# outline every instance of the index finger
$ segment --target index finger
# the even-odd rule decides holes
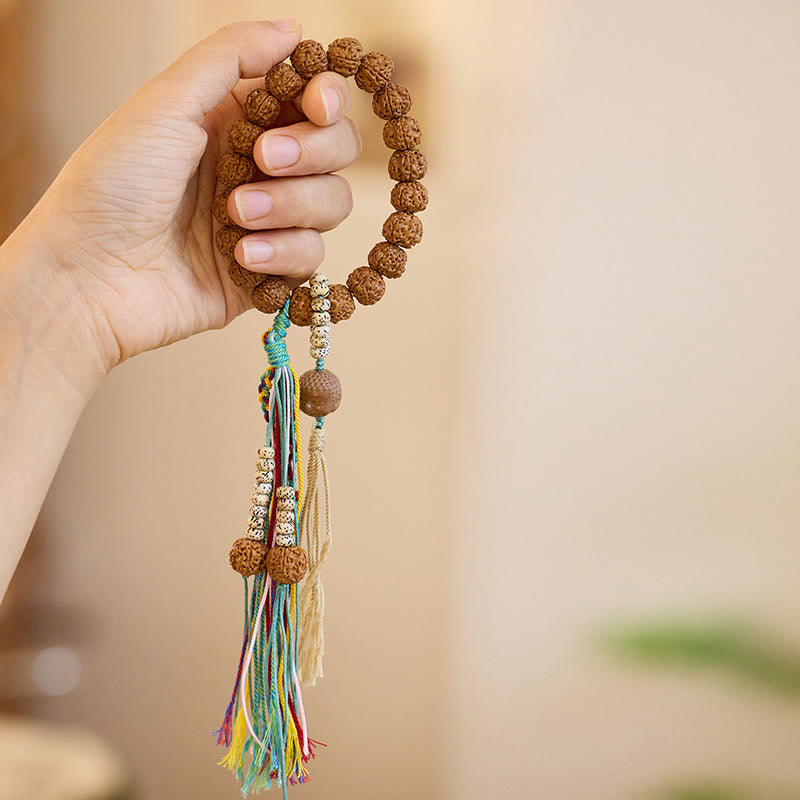
[[[295,105],[305,118],[319,126],[329,126],[343,119],[349,111],[352,104],[352,94],[349,82],[343,76],[331,71],[326,71],[316,75],[309,80],[303,91],[294,101]]]

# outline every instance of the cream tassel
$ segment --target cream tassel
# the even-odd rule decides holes
[[[300,629],[298,664],[301,681],[306,685],[314,686],[317,678],[323,676],[322,660],[324,649],[323,618],[325,602],[320,573],[331,543],[331,522],[328,479],[326,464],[323,453],[325,441],[325,427],[314,427],[309,440],[309,461],[307,467],[307,489],[300,524],[300,538],[308,553],[309,568],[299,599]]]

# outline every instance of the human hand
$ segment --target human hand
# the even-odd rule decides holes
[[[216,180],[217,157],[228,150],[227,130],[231,122],[242,117],[242,104],[249,90],[262,85],[265,72],[292,52],[302,35],[295,21],[238,23],[224,27],[189,50],[166,70],[153,78],[106,120],[72,156],[36,208],[35,223],[27,219],[22,227],[38,226],[37,235],[47,238],[56,283],[68,282],[96,345],[99,368],[106,372],[126,358],[208,329],[223,327],[251,305],[247,291],[236,287],[227,275],[229,262],[212,245],[217,227],[210,210],[214,196],[224,188]],[[253,156],[264,177],[231,193],[227,209],[237,225],[264,232],[249,235],[237,245],[237,260],[253,271],[282,275],[292,287],[308,278],[321,262],[324,252],[320,232],[336,226],[351,212],[352,200],[347,180],[331,173],[348,165],[361,153],[358,131],[346,115],[352,100],[347,80],[328,71],[312,78],[296,102],[285,104],[278,121],[257,141]],[[281,154],[295,162],[285,167],[277,160]],[[271,260],[265,258],[265,243],[273,248]]]

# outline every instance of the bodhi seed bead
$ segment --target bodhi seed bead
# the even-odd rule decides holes
[[[275,455],[275,449],[270,446],[263,446],[258,449],[258,456],[263,459],[274,459]]]
[[[350,77],[356,74],[360,65],[363,54],[363,49],[359,41],[351,37],[345,37],[337,39],[330,43],[327,53],[329,69],[346,77]]]
[[[331,322],[331,317],[330,312],[326,311],[324,312],[315,312],[311,314],[311,322],[312,326],[328,326]]]
[[[328,69],[328,62],[326,50],[320,43],[314,40],[309,39],[300,42],[291,55],[290,59],[295,69],[303,79],[310,79],[316,75]]]
[[[247,96],[244,105],[244,112],[247,120],[265,128],[271,125],[277,118],[280,112],[281,106],[279,101],[274,96],[264,89],[260,88],[255,88]]]
[[[287,534],[291,535],[294,534],[295,527],[294,523],[282,522],[278,522],[275,527],[276,533],[281,534]]]
[[[281,62],[270,69],[265,78],[265,89],[279,101],[287,101],[291,100],[299,94],[303,87],[303,79],[292,66],[284,62]]]
[[[294,524],[295,520],[293,511],[287,510],[278,510],[276,514],[276,521],[290,523]]]
[[[275,542],[276,546],[281,547],[291,547],[295,545],[296,541],[294,535],[292,534],[281,533],[276,535]]]
[[[228,198],[232,190],[226,189],[219,194],[215,198],[212,205],[212,212],[215,219],[222,225],[230,225],[234,224],[232,219],[229,214],[227,208],[227,204]]]

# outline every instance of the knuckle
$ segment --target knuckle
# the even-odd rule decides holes
[[[353,154],[351,161],[354,161],[361,155],[363,148],[362,138],[358,127],[350,117],[345,117],[343,121],[349,130],[348,135],[348,142],[350,145],[350,149]]]

